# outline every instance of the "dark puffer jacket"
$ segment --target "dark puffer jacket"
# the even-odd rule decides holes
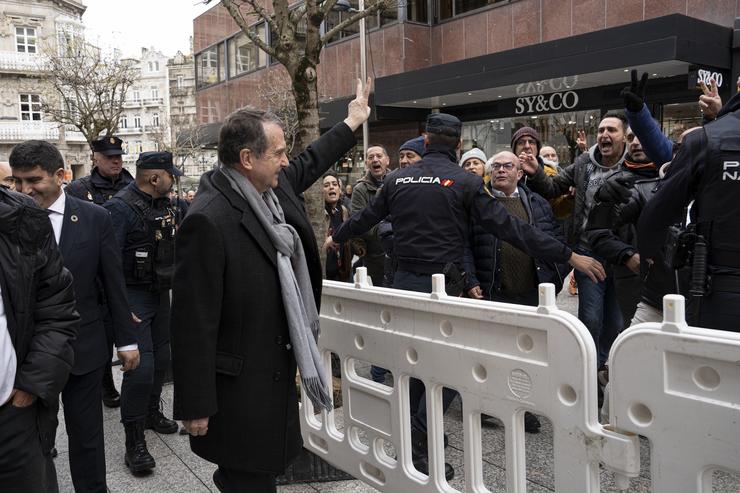
[[[0,286],[7,319],[7,327],[16,353],[17,365],[14,387],[38,397],[40,434],[46,448],[50,447],[53,424],[49,404],[56,404],[60,391],[66,383],[74,358],[72,343],[77,333],[79,316],[76,310],[71,274],[63,266],[61,257],[55,243],[51,226],[47,213],[36,206],[28,197],[0,188]]]
[[[465,253],[464,266],[468,276],[467,290],[479,284],[485,299],[491,300],[501,290],[501,273],[504,267],[501,262],[501,256],[502,242],[493,235],[487,233],[478,224],[472,224],[469,239],[469,247]],[[555,218],[550,205],[547,200],[521,184],[518,188],[531,224],[559,241],[564,242],[564,238],[561,227]],[[534,259],[539,283],[555,283],[556,293],[562,289],[564,279],[571,269],[569,263],[557,263]]]

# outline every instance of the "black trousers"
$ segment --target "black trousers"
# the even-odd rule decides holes
[[[39,401],[25,408],[16,408],[9,404],[0,407],[0,493],[53,493],[58,491],[56,473],[52,459],[42,453],[42,449],[37,421]]]
[[[220,486],[222,492],[227,493],[276,493],[275,475],[265,474],[253,473],[237,469],[227,468],[220,466],[214,476],[220,480]]]
[[[76,493],[106,493],[106,470],[101,395],[103,367],[83,375],[71,375],[61,394],[64,410],[65,422],[69,445],[69,459],[72,481]]]

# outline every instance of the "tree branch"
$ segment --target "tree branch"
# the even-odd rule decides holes
[[[264,52],[273,57],[278,57],[276,50],[271,46],[264,42],[256,33],[253,27],[248,24],[239,7],[234,4],[233,0],[222,0],[222,4],[229,12],[231,16],[245,35]],[[265,9],[251,1],[246,2],[255,9],[255,13],[258,17],[266,22],[266,26],[276,30],[275,22],[270,15]]]
[[[354,13],[354,14],[341,22],[325,33],[321,38],[322,46],[328,43],[330,39],[344,29],[359,21],[359,20],[386,8],[386,0],[378,0],[378,1],[369,6],[366,7],[363,11]]]

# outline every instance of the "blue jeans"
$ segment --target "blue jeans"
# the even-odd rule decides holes
[[[121,421],[125,424],[135,422],[146,418],[149,409],[158,407],[165,374],[170,362],[169,315],[169,292],[154,292],[143,289],[127,288],[127,295],[131,310],[141,321],[137,326],[138,334],[137,341],[140,354],[140,364],[136,369],[125,372],[121,389]]]
[[[585,274],[575,270],[576,281],[578,285],[578,317],[584,324],[592,335],[597,351],[599,368],[607,361],[610,349],[612,344],[623,327],[623,319],[616,294],[613,277],[609,275],[604,281],[595,283]]]

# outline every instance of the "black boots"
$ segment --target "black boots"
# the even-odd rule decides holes
[[[176,421],[166,418],[163,414],[159,405],[153,406],[150,403],[148,414],[146,418],[146,429],[151,429],[160,434],[172,434],[178,431],[179,427]]]
[[[125,424],[124,425],[126,441],[125,464],[133,474],[138,474],[150,471],[156,465],[154,459],[148,452],[144,434],[144,423],[141,421]]]
[[[102,400],[104,405],[109,408],[115,408],[120,407],[120,394],[116,389],[114,384],[111,365],[107,364],[104,370],[102,386]]]
[[[428,454],[427,441],[427,436],[425,432],[412,428],[411,438],[412,440],[412,460],[415,467],[418,471],[426,475],[429,474]],[[454,469],[449,463],[445,463],[445,477],[448,482],[454,478]],[[448,444],[445,436],[445,446]]]

